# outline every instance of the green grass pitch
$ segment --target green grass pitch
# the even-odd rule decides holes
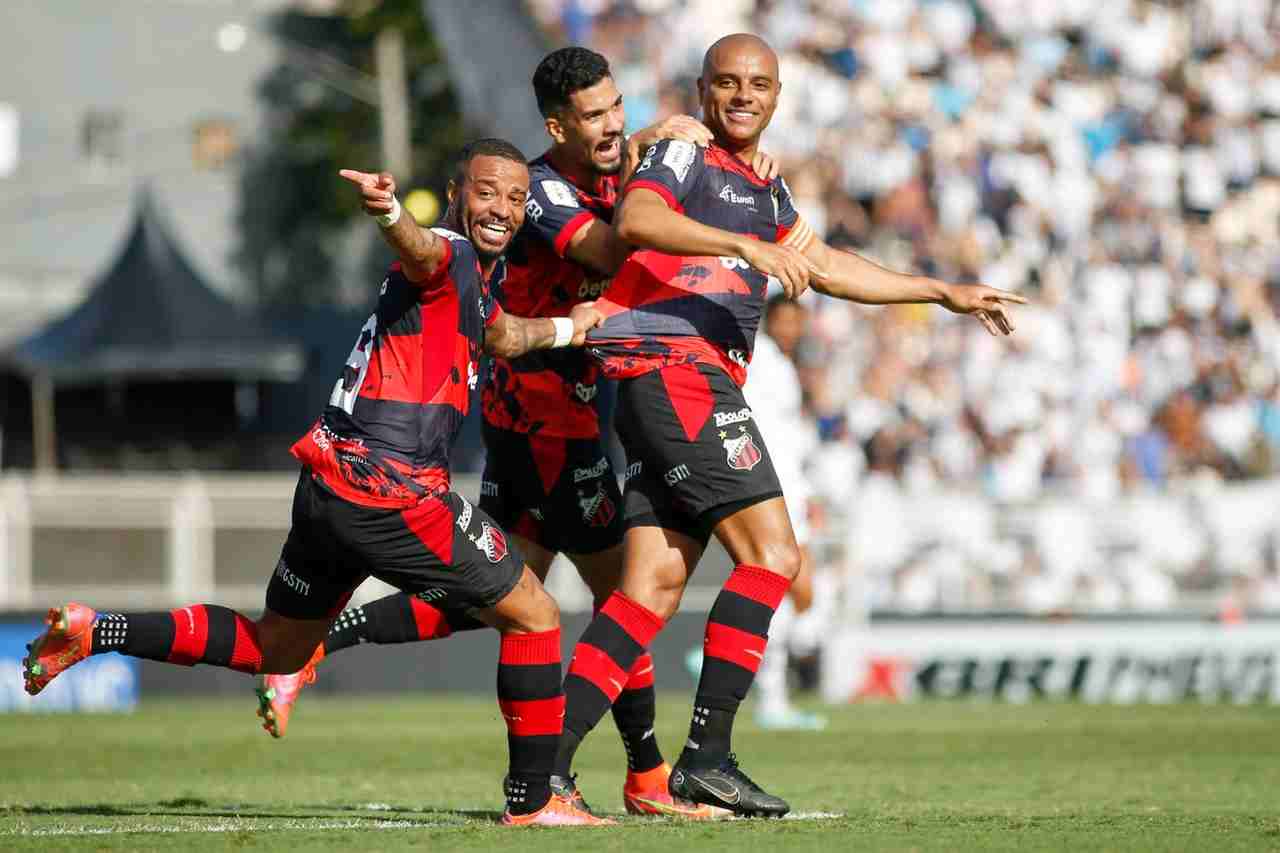
[[[832,711],[832,727],[822,733],[762,733],[744,711],[735,740],[745,770],[791,802],[796,819],[694,825],[624,818],[618,828],[510,830],[497,825],[506,742],[495,702],[479,697],[304,697],[286,740],[274,742],[256,727],[248,680],[243,701],[147,702],[132,716],[0,716],[0,850],[201,849],[554,850],[558,851],[787,850],[1252,850],[1280,848],[1280,711],[1273,708],[1188,705],[1149,707],[945,703],[853,706]],[[622,751],[607,718],[580,753],[580,786],[598,811],[621,813]],[[670,695],[661,702],[659,734],[669,758],[677,752],[687,719],[689,700]]]

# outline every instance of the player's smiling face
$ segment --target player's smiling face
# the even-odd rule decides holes
[[[459,229],[469,238],[482,260],[497,258],[504,252],[523,223],[525,215],[525,204],[529,189],[529,174],[526,165],[502,157],[487,155],[476,155],[467,166],[466,179],[461,187],[451,182],[449,189],[450,202],[460,216]]]
[[[709,55],[703,76],[697,81],[703,113],[703,120],[720,142],[730,148],[742,148],[755,143],[772,118],[781,88],[776,57],[766,46],[745,43],[724,45]]]
[[[611,77],[607,76],[597,83],[570,95],[568,106],[548,120],[547,127],[558,147],[580,167],[602,175],[615,174],[621,169],[624,137],[625,115],[622,96]]]

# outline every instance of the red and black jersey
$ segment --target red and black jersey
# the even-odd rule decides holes
[[[525,223],[508,250],[504,267],[490,279],[496,297],[510,314],[525,317],[563,317],[578,303],[598,298],[609,280],[566,258],[569,242],[578,231],[596,218],[610,224],[617,196],[617,177],[603,177],[590,189],[579,187],[554,169],[545,155],[530,163],[530,186]],[[580,348],[537,351],[514,359],[494,358],[483,390],[483,414],[488,425],[509,431],[566,438],[596,438],[600,431],[594,404],[600,367]]]
[[[642,249],[629,257],[596,307],[607,316],[604,325],[588,334],[588,347],[610,378],[633,377],[671,364],[704,363],[720,366],[741,386],[750,359],[768,284],[767,276],[734,257],[679,257]],[[788,188],[783,180],[764,181],[732,153],[714,145],[704,149],[685,142],[665,140],[650,148],[623,194],[646,188],[660,195],[671,208],[707,225],[773,243],[782,241],[798,220]]]
[[[485,329],[499,317],[502,310],[493,300],[472,245],[463,236],[438,227],[433,232],[446,239],[446,255],[435,274],[423,282],[410,282],[395,263],[383,283],[375,312],[364,325],[328,403],[314,427],[293,446],[292,453],[341,498],[364,506],[402,508],[449,489],[449,451],[469,407],[469,391],[476,385]]]

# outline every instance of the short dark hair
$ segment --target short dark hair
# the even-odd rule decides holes
[[[488,137],[474,140],[466,145],[459,154],[456,164],[454,181],[460,186],[465,182],[470,162],[478,156],[493,156],[513,161],[527,167],[528,161],[524,154],[513,144],[501,138]]]
[[[600,54],[584,47],[572,46],[553,51],[540,62],[533,75],[532,82],[539,110],[545,118],[567,107],[571,94],[595,85],[605,78],[612,76],[608,61]]]

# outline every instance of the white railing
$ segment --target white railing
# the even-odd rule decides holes
[[[0,610],[29,610],[79,598],[103,607],[162,608],[193,601],[211,601],[251,611],[262,607],[266,584],[289,529],[291,500],[297,477],[292,474],[192,474],[7,476],[0,480]],[[590,609],[590,596],[571,568],[556,567],[548,584],[565,610]],[[356,594],[357,603],[388,593],[390,588],[371,578]],[[456,477],[454,486],[467,496],[479,493],[479,477]],[[151,547],[138,547],[138,538],[146,538]],[[75,564],[64,562],[69,553]]]
[[[8,475],[0,478],[0,610],[29,610],[80,597],[102,607],[159,608],[210,600],[254,612],[262,606],[265,587],[289,528],[294,474],[179,474]],[[1021,536],[1064,578],[1098,560],[1108,565],[1135,553],[1168,577],[1181,577],[1201,565],[1227,576],[1253,571],[1280,539],[1280,481],[1262,481],[1180,493],[1130,496],[1100,507],[1052,497],[1023,507],[997,507],[973,492],[903,497],[911,511],[889,521],[856,500],[812,548],[820,563],[840,577],[842,609],[863,614],[868,606],[889,609],[985,609],[942,584],[932,605],[900,601],[881,592],[903,565],[878,558],[889,531],[904,539],[903,554],[931,546],[964,563],[972,573],[997,571],[997,543]],[[713,543],[683,600],[683,610],[708,610],[729,568],[729,558]],[[547,586],[566,612],[589,610],[591,597],[570,565],[553,568]],[[389,587],[371,580],[356,593],[356,603],[388,593]],[[478,476],[456,477],[455,488],[469,498],[478,494]],[[1192,591],[1159,607],[1200,607]]]

